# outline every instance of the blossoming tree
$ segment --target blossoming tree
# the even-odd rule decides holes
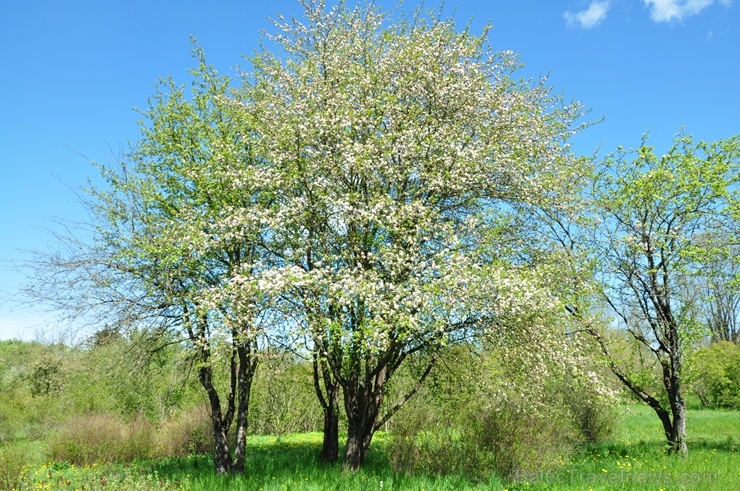
[[[325,413],[324,459],[337,460],[340,399],[349,424],[343,466],[354,471],[362,465],[374,434],[414,393],[433,368],[437,350],[450,343],[482,334],[516,345],[517,336],[530,336],[542,350],[559,350],[558,362],[579,363],[557,327],[565,312],[559,294],[556,261],[544,260],[551,247],[531,216],[572,216],[582,188],[585,162],[572,156],[567,141],[580,127],[581,108],[552,94],[544,79],[534,82],[514,79],[518,61],[511,52],[492,52],[486,43],[488,29],[477,36],[447,20],[434,20],[420,13],[393,19],[370,5],[350,9],[343,1],[328,11],[324,1],[305,0],[305,21],[277,21],[280,56],[266,51],[253,59],[253,68],[237,87],[208,66],[199,50],[192,95],[167,80],[151,102],[140,137],[120,169],[103,169],[108,187],[90,190],[91,211],[97,220],[92,247],[72,241],[73,254],[48,255],[38,270],[51,266],[37,293],[54,292],[44,298],[73,311],[106,312],[118,326],[137,326],[146,321],[176,334],[193,349],[200,381],[208,397],[215,439],[214,461],[218,472],[243,472],[251,381],[260,355],[260,340],[278,330],[306,340],[304,349],[312,354],[316,393]],[[423,352],[428,363],[415,386],[391,408],[383,404],[388,382],[404,361]],[[228,434],[236,417],[236,448],[231,453]],[[545,366],[544,357],[532,352],[531,366]]]
[[[392,21],[372,6],[349,8],[343,1],[328,11],[323,1],[305,1],[306,22],[279,20],[274,38],[284,52],[283,58],[266,51],[256,58],[251,99],[242,109],[254,117],[262,154],[280,177],[282,189],[276,193],[266,246],[278,264],[260,277],[260,289],[280,294],[303,319],[300,323],[322,377],[314,377],[325,411],[336,411],[337,386],[341,387],[349,431],[342,465],[351,471],[360,468],[375,432],[400,407],[400,403],[381,414],[386,383],[410,355],[480,331],[496,330],[522,312],[553,309],[558,300],[541,276],[497,257],[497,248],[508,246],[492,239],[503,221],[526,208],[557,208],[564,213],[572,203],[581,161],[572,158],[566,142],[575,131],[581,108],[552,96],[544,80],[534,83],[513,79],[518,62],[510,52],[491,52],[486,44],[487,30],[478,37],[446,20],[432,20],[420,14]],[[418,381],[422,382],[433,366],[434,356]]]

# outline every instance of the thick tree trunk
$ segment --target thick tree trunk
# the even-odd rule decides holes
[[[233,463],[229,448],[228,437],[228,428],[224,428],[224,426],[212,416],[212,420],[214,433],[215,446],[214,451],[214,461],[216,473],[222,475],[231,472],[233,468]]]
[[[323,434],[323,441],[320,459],[327,463],[333,464],[338,460],[339,452],[339,432],[338,428],[339,420],[339,405],[338,401],[339,389],[339,385],[331,374],[330,370],[325,361],[319,359],[318,353],[314,352],[313,359],[313,369],[314,387],[318,398],[322,407],[324,417]]]
[[[364,462],[375,431],[375,424],[377,417],[377,411],[375,417],[368,415],[367,419],[363,418],[353,419],[349,419],[348,424],[348,435],[342,467],[344,471],[358,471]]]
[[[671,357],[671,363],[667,372],[668,377],[665,379],[665,383],[672,415],[673,424],[668,438],[671,452],[685,457],[689,454],[686,439],[686,404],[683,394],[683,389],[681,381],[682,358],[678,349],[674,350],[675,355]]]
[[[377,370],[373,378],[366,377],[362,380],[355,379],[345,380],[342,386],[344,397],[344,403],[348,421],[348,434],[342,466],[344,471],[357,471],[363,464],[374,434],[378,427],[377,423],[380,409],[383,400],[388,371],[387,366]]]
[[[244,474],[246,457],[246,439],[248,427],[248,402],[242,406],[241,402],[238,404],[237,417],[236,436],[234,454],[234,464],[232,468],[232,473],[237,474]]]
[[[208,394],[210,409],[210,415],[212,424],[214,439],[214,463],[217,474],[224,474],[231,472],[233,464],[229,448],[228,437],[228,431],[230,424],[229,418],[224,418],[219,397],[217,392],[213,384],[212,373],[212,369],[210,365],[204,365],[199,368],[199,381]]]
[[[674,409],[673,420],[673,426],[671,435],[669,440],[671,444],[671,452],[679,455],[685,458],[688,454],[688,449],[686,439],[686,413],[685,402],[682,400],[680,404]]]
[[[322,461],[332,464],[338,460],[339,454],[339,416],[338,397],[334,395],[334,400],[324,411],[323,442],[320,457]]]

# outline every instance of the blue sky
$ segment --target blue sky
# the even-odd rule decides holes
[[[96,177],[89,160],[108,162],[138,136],[138,115],[132,107],[145,107],[158,78],[170,75],[177,81],[188,82],[187,69],[192,65],[190,35],[195,36],[209,59],[222,73],[232,73],[235,66],[249,67],[243,56],[258,51],[262,30],[272,30],[268,17],[301,15],[297,0],[252,1],[126,0],[93,1],[5,0],[0,5],[0,59],[2,63],[0,107],[0,339],[16,337],[31,339],[54,329],[53,317],[18,307],[8,301],[24,278],[8,261],[25,259],[24,250],[48,247],[51,241],[44,229],[55,228],[54,219],[81,220],[85,215],[72,189]],[[519,75],[536,78],[546,73],[554,90],[591,108],[590,118],[605,120],[577,136],[575,150],[590,155],[600,146],[600,154],[614,151],[617,145],[636,147],[647,130],[656,149],[667,148],[673,135],[682,127],[698,139],[716,140],[740,133],[740,2],[729,0],[446,0],[444,11],[462,26],[471,21],[474,32],[491,23],[490,43],[495,50],[514,50],[525,65]],[[377,0],[377,6],[392,8],[396,1]],[[411,10],[419,3],[407,0],[402,9]],[[436,7],[439,3],[426,0],[426,7]]]

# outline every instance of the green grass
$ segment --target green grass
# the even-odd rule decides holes
[[[660,423],[652,410],[644,406],[631,406],[624,418],[621,434],[611,441],[587,447],[571,462],[566,471],[567,476],[571,482],[582,484],[582,488],[570,486],[542,486],[533,489],[592,489],[596,490],[623,489],[706,490],[736,490],[740,488],[740,412],[707,410],[689,412],[688,429],[689,457],[685,458],[666,454]]]
[[[658,420],[649,408],[632,405],[624,416],[621,433],[608,442],[584,447],[556,472],[523,475],[518,483],[501,483],[495,476],[486,482],[476,482],[463,476],[401,475],[391,471],[385,449],[386,434],[377,435],[363,469],[356,473],[342,473],[338,466],[325,466],[317,461],[322,435],[315,433],[281,437],[252,437],[249,442],[247,471],[243,477],[224,477],[215,475],[209,456],[141,462],[131,466],[109,466],[97,465],[79,468],[62,463],[25,466],[23,479],[16,488],[24,491],[33,489],[138,490],[244,490],[429,490],[633,490],[740,490],[740,412],[708,410],[689,412],[689,457],[684,459],[666,454]]]

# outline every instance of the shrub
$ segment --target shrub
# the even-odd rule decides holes
[[[117,416],[107,413],[99,413],[75,417],[62,424],[58,432],[49,438],[47,450],[50,458],[57,462],[67,462],[79,465],[89,465],[96,462],[109,462],[122,463],[152,457],[153,437],[152,425],[144,419],[136,418],[128,422]]]
[[[4,447],[0,447],[0,489],[4,490],[21,489],[26,479],[28,456],[25,448],[19,445],[11,445]]]
[[[615,404],[615,400],[596,397],[585,387],[564,386],[561,393],[563,406],[570,412],[569,417],[583,440],[590,443],[602,442],[613,436],[616,432],[620,421],[619,406]]]
[[[463,474],[475,478],[485,479],[492,470],[490,454],[475,446],[475,442],[469,439],[457,428],[440,426],[429,428],[430,420],[423,418],[404,418],[396,422],[387,449],[391,468],[397,472],[412,474],[433,474],[438,475]]]
[[[572,451],[574,446],[579,440],[577,430],[565,411],[556,407],[542,407],[535,411],[527,401],[509,397],[500,401],[489,408],[476,408],[471,415],[471,423],[464,432],[464,438],[470,440],[477,451],[489,454],[492,468],[503,479],[516,480],[518,475],[529,475],[534,472],[550,470],[562,465],[565,459]]]
[[[320,431],[323,427],[323,415],[317,399],[312,377],[312,369],[311,364],[292,359],[286,355],[268,361],[257,370],[252,387],[249,414],[249,433],[260,435],[280,435]]]
[[[505,480],[516,480],[520,476],[561,466],[579,443],[600,441],[612,435],[619,421],[613,396],[600,385],[596,374],[592,372],[582,373],[580,377],[573,376],[568,366],[560,367],[553,363],[549,370],[550,377],[528,377],[528,371],[505,371],[505,364],[495,351],[479,354],[456,346],[450,353],[453,363],[441,363],[442,367],[454,367],[433,372],[426,386],[399,413],[393,421],[388,451],[391,465],[395,471],[410,473],[454,474],[461,473],[475,479],[486,480],[494,473]],[[388,400],[395,399],[392,392]],[[401,387],[403,394],[408,387]]]
[[[407,418],[397,422],[388,449],[391,466],[395,471],[413,474],[425,473],[434,474],[464,474],[477,480],[487,480],[493,472],[503,479],[515,480],[517,476],[554,468],[562,464],[579,438],[578,432],[567,411],[550,408],[536,412],[529,409],[523,402],[512,397],[499,400],[492,406],[488,400],[471,401],[466,408],[460,408],[458,421],[444,423],[423,417]]]
[[[695,352],[690,358],[690,380],[689,385],[691,389],[698,397],[703,405],[710,407],[740,408],[740,345],[726,341],[721,341],[710,345]]]
[[[159,457],[182,457],[212,452],[214,445],[213,432],[207,406],[197,406],[163,422],[157,436],[156,452]]]

